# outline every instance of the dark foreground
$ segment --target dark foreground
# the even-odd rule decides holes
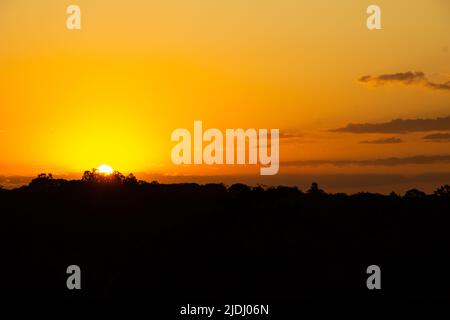
[[[403,197],[371,194],[329,195],[315,187],[304,193],[294,188],[261,189],[236,184],[228,189],[221,185],[199,185],[193,184],[171,185],[150,184],[124,178],[119,184],[90,181],[61,181],[42,176],[27,187],[15,190],[0,190],[2,249],[2,275],[1,296],[8,297],[50,298],[147,298],[190,302],[199,301],[289,301],[306,298],[450,298],[450,264],[449,259],[450,231],[450,187],[430,196],[413,190]],[[79,265],[82,271],[82,290],[68,290],[66,286],[68,265]],[[381,267],[381,290],[367,290],[367,267],[374,264]]]

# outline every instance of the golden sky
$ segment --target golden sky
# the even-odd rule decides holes
[[[445,136],[450,130],[415,129],[411,132],[359,133],[329,131],[355,123],[388,123],[394,119],[433,119],[450,116],[450,91],[445,85],[450,79],[450,3],[446,0],[307,1],[293,0],[172,0],[158,1],[118,0],[37,1],[25,0],[0,0],[0,175],[34,175],[40,172],[63,174],[78,172],[106,163],[123,172],[177,174],[258,173],[256,168],[178,167],[171,164],[170,153],[174,143],[170,141],[170,133],[177,128],[193,129],[193,120],[202,120],[205,128],[279,128],[282,135],[280,173],[405,173],[450,172],[450,161],[432,157],[450,155],[450,138]],[[366,8],[374,2],[382,9],[382,30],[368,30],[366,26]],[[79,4],[82,14],[82,30],[66,29],[66,7],[71,4]],[[425,157],[420,165],[408,159],[402,164],[372,163],[368,160],[394,157],[406,159]],[[444,134],[441,139],[424,139],[428,134]],[[399,81],[408,72],[423,72]],[[358,81],[367,74],[373,77],[368,81]]]

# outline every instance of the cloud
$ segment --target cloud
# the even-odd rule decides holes
[[[358,166],[392,166],[409,165],[413,164],[417,165],[437,163],[450,163],[450,155],[434,155],[430,156],[424,155],[418,155],[416,156],[400,158],[395,157],[378,159],[358,160],[344,159],[346,160],[302,160],[282,162],[281,165],[284,166],[292,166],[296,167],[329,165],[338,166],[347,166],[351,165]]]
[[[389,138],[383,139],[369,140],[359,142],[362,144],[394,144],[401,143],[404,141],[399,138],[393,137]]]
[[[400,82],[408,84],[425,80],[425,74],[422,72],[404,72],[406,73],[385,74],[378,76],[374,76],[368,75],[364,76],[359,79],[360,82],[370,82],[378,84],[383,84],[387,82]]]
[[[440,83],[434,83],[428,82],[427,86],[433,89],[442,90],[450,90],[450,81],[444,83],[438,84]]]
[[[423,137],[422,139],[429,141],[440,142],[446,142],[450,141],[450,133],[436,133],[434,134],[430,134]]]
[[[304,134],[297,132],[285,132],[280,130],[279,135],[279,139],[282,140],[287,140],[300,139],[304,137]],[[266,140],[267,137],[270,141],[270,129],[267,134],[268,135],[263,135],[261,132],[259,135],[259,139],[262,140]]]
[[[297,132],[286,132],[280,131],[279,134],[280,143],[287,144],[291,144],[308,143],[313,141],[309,140],[305,139],[305,135],[303,133]],[[258,144],[259,145],[254,148],[257,148],[261,146],[266,146],[270,147],[271,143],[270,136],[267,136],[260,134]]]
[[[390,74],[385,74],[377,76],[366,75],[361,77],[359,80],[359,82],[370,84],[379,85],[383,85],[389,83],[401,83],[407,85],[420,85],[427,88],[438,90],[450,91],[450,81],[442,83],[435,83],[428,80],[424,72],[413,72],[407,71],[409,72]]]
[[[421,132],[431,131],[450,130],[450,116],[446,117],[433,119],[396,119],[389,122],[381,123],[372,123],[356,124],[350,123],[346,127],[330,130],[333,132],[362,133],[398,133]]]
[[[280,132],[279,137],[281,139],[296,139],[304,137],[304,135],[303,134],[294,132],[295,133],[290,132],[286,133],[284,132]]]

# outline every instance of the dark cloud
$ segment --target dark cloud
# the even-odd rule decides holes
[[[423,72],[412,72],[408,72],[391,74],[385,74],[377,76],[366,75],[361,77],[358,82],[373,84],[378,85],[382,85],[388,83],[400,83],[408,85],[414,84],[423,86],[431,89],[438,90],[446,90],[450,91],[450,81],[443,83],[435,83],[428,80],[426,76]]]
[[[429,141],[435,141],[439,142],[446,141],[450,141],[450,133],[436,133],[434,134],[430,134],[423,137],[422,139]]]
[[[450,130],[450,116],[446,117],[433,119],[396,119],[389,122],[381,123],[372,123],[356,124],[350,123],[345,127],[332,130],[330,131],[335,132],[362,133],[398,133],[421,132],[431,131]]]
[[[428,82],[427,86],[433,89],[442,90],[450,90],[450,81],[444,83],[438,84],[440,83],[434,83]]]
[[[370,140],[362,141],[359,143],[366,144],[396,144],[401,143],[404,141],[399,138],[393,137],[389,138],[383,139]]]
[[[282,162],[280,166],[296,166],[294,167],[313,166],[330,165],[339,166],[347,166],[351,165],[358,166],[395,166],[415,164],[419,164],[446,163],[450,163],[450,155],[434,155],[430,156],[424,155],[419,155],[417,156],[399,158],[395,157],[378,159],[358,160],[302,160]]]
[[[364,76],[359,79],[360,82],[373,82],[378,84],[382,84],[386,82],[400,82],[408,84],[425,80],[425,74],[422,72],[404,72],[406,73],[385,74],[378,76],[374,76],[368,75]]]

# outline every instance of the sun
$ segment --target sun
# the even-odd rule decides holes
[[[114,171],[111,166],[104,164],[101,165],[97,168],[98,172],[102,174],[109,175],[113,173]]]

